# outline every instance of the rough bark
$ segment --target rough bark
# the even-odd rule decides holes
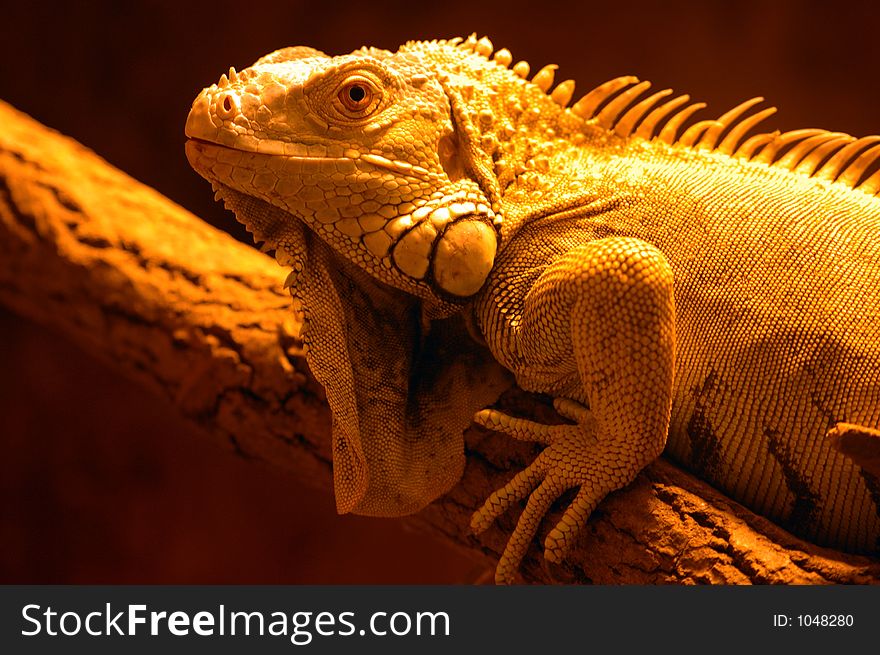
[[[307,369],[288,297],[280,287],[285,274],[272,259],[218,231],[162,196],[125,175],[82,146],[42,126],[0,102],[0,279],[0,302],[23,315],[53,327],[159,395],[170,399],[183,414],[244,457],[267,460],[326,490],[331,490],[330,417],[320,388]],[[631,486],[610,496],[593,515],[577,550],[564,566],[547,565],[535,546],[522,567],[525,581],[537,582],[656,583],[871,583],[880,581],[880,563],[875,559],[842,554],[802,542],[662,459],[649,467]],[[508,516],[479,538],[467,533],[468,517],[481,501],[533,455],[535,449],[473,427],[465,434],[469,461],[463,480],[451,493],[411,519],[414,523],[489,562],[496,560],[516,517]],[[499,402],[506,410],[550,419],[553,411],[543,402],[512,388]]]

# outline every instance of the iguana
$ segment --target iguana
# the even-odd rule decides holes
[[[395,516],[416,511],[454,486],[463,468],[462,430],[471,422],[546,446],[540,455],[487,500],[471,521],[477,532],[525,498],[529,498],[497,567],[496,580],[509,583],[549,506],[568,488],[578,492],[545,542],[545,558],[559,561],[601,499],[627,484],[662,451],[742,503],[812,541],[850,551],[875,552],[880,541],[880,176],[880,137],[858,138],[817,129],[750,134],[775,108],[752,111],[763,99],[748,100],[713,120],[687,123],[702,105],[665,89],[643,98],[649,84],[627,75],[599,85],[571,106],[573,80],[553,86],[555,65],[544,66],[529,79],[530,66],[484,38],[471,38],[407,43],[396,52],[367,47],[337,58],[304,46],[277,50],[239,73],[233,68],[195,99],[186,122],[186,156],[243,224],[292,271],[286,282],[303,313],[310,368],[325,387],[333,416],[334,477],[338,511]],[[565,424],[549,426],[487,409],[504,385],[496,361],[526,390],[552,395]]]

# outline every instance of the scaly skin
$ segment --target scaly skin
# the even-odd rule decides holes
[[[880,532],[880,238],[880,173],[872,174],[880,138],[859,139],[815,130],[745,137],[769,109],[740,121],[751,101],[718,118],[679,129],[696,107],[684,97],[663,103],[668,91],[637,101],[647,85],[632,78],[613,79],[567,109],[574,82],[552,86],[554,67],[545,67],[527,82],[528,65],[474,37],[465,41],[408,43],[396,53],[367,48],[335,59],[305,47],[279,50],[201,92],[187,120],[187,156],[244,224],[294,270],[288,282],[305,315],[310,365],[326,390],[334,418],[334,472],[338,510],[386,516],[416,511],[454,485],[462,469],[461,430],[504,384],[499,362],[524,389],[551,394],[568,425],[544,426],[485,408],[474,417],[481,424],[546,446],[536,461],[488,499],[471,523],[478,531],[525,497],[529,499],[499,564],[497,581],[510,582],[548,507],[569,487],[578,493],[544,544],[548,559],[563,558],[592,510],[609,492],[624,486],[663,450],[741,502],[809,539],[852,551],[876,551]],[[465,327],[492,355],[463,336]]]

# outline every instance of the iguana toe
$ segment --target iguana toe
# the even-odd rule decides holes
[[[488,528],[496,518],[505,512],[512,506],[528,496],[545,476],[545,471],[541,465],[539,457],[533,464],[518,473],[503,487],[493,492],[480,508],[472,516],[470,524],[472,530],[476,535]]]

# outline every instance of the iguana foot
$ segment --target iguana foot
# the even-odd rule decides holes
[[[580,487],[579,492],[545,540],[545,558],[557,563],[567,555],[576,537],[594,508],[606,493],[604,481],[597,478],[600,464],[596,455],[600,450],[596,435],[596,424],[588,409],[579,403],[568,399],[556,399],[553,404],[558,413],[576,424],[547,425],[512,417],[496,410],[483,410],[474,416],[477,423],[520,440],[536,442],[547,446],[531,465],[519,473],[502,488],[493,493],[472,517],[471,526],[475,533],[482,532],[499,516],[528,495],[528,501],[509,540],[496,570],[496,582],[503,585],[513,582],[518,568],[543,518],[554,501],[569,488]]]

